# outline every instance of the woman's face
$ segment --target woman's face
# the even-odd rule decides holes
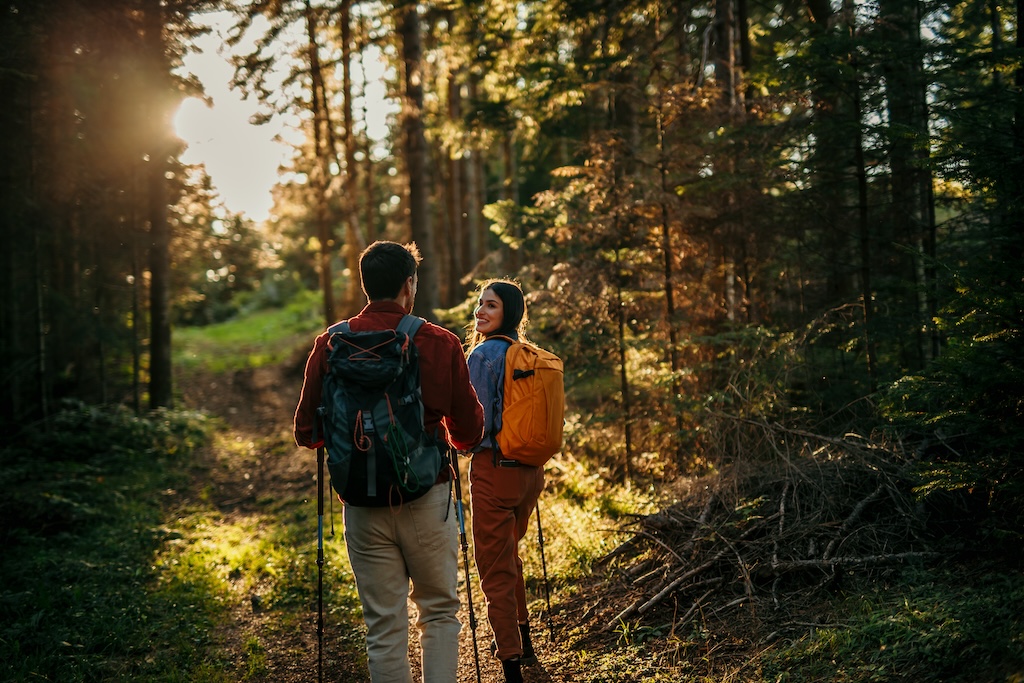
[[[475,318],[475,331],[485,336],[493,334],[501,328],[503,321],[503,302],[490,288],[481,292],[474,314]]]

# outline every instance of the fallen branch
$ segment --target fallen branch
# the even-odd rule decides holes
[[[857,520],[866,508],[886,490],[886,484],[882,483],[870,494],[856,505],[841,526],[836,536],[830,541],[825,550],[822,557],[825,561],[829,559],[837,541],[845,535]]]
[[[674,621],[671,631],[673,635],[678,624],[686,624],[693,615],[710,595],[714,590],[713,588],[708,590],[696,600],[694,602],[687,612],[678,621]]]
[[[780,500],[778,514],[779,517],[778,532],[777,536],[773,543],[772,566],[776,565],[778,561],[778,538],[782,537],[784,531],[785,519],[785,505],[786,499],[791,483],[787,480],[784,486]]]
[[[712,566],[731,550],[735,550],[731,544],[727,544],[727,547],[720,550],[708,560],[697,567],[684,573],[675,579],[657,594],[641,606],[638,611],[642,614],[673,592],[686,580],[704,571]],[[744,540],[762,525],[754,524],[743,533],[737,540],[740,541]],[[766,521],[773,519],[770,517],[762,521]],[[720,538],[725,539],[719,535]]]
[[[594,561],[594,566],[601,566],[607,563],[611,560],[619,555],[624,554],[633,548],[639,541],[639,537],[634,535],[601,557]],[[622,532],[622,530],[617,530],[617,532]]]
[[[809,568],[834,568],[838,566],[855,566],[873,564],[884,564],[894,562],[899,562],[910,559],[928,559],[939,557],[941,553],[929,551],[913,551],[907,552],[843,558],[795,560],[782,562],[769,568],[774,574],[793,570]]]
[[[726,544],[729,549],[733,551],[737,559],[739,568],[744,581],[744,588],[746,596],[753,596],[753,586],[747,566],[740,552],[726,538],[722,537],[722,541]]]
[[[659,545],[676,558],[682,565],[686,561],[672,548],[667,544],[648,532],[642,531],[637,531],[637,536],[648,538],[650,540]]]

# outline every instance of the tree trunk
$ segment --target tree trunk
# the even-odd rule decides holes
[[[372,152],[372,143],[367,126],[362,137],[364,159],[362,176],[363,180],[363,187],[362,208],[364,217],[365,235],[367,244],[377,240],[380,235],[377,229],[377,211],[375,203],[374,180],[374,164]],[[363,79],[362,84],[363,102],[362,115],[364,123],[369,121],[369,114],[366,95],[368,88],[365,62],[363,62],[361,71]],[[365,16],[360,15],[360,33],[361,39],[366,36]],[[361,45],[359,52],[361,59],[364,54],[365,45]]]
[[[345,188],[341,200],[346,230],[344,254],[348,275],[344,304],[345,308],[344,315],[348,317],[358,312],[361,307],[361,292],[358,262],[360,253],[366,245],[365,232],[359,230],[358,207],[358,166],[356,158],[356,142],[354,134],[354,119],[352,89],[352,47],[351,14],[352,0],[342,0],[339,19],[342,50],[343,88],[343,105],[345,165],[344,174]]]
[[[857,234],[856,212],[850,209],[857,206],[855,179],[857,175],[853,133],[860,130],[860,123],[854,116],[854,105],[848,92],[849,84],[836,63],[840,59],[847,61],[849,56],[834,56],[838,50],[844,50],[845,37],[832,27],[834,16],[829,0],[807,0],[812,20],[811,31],[816,55],[834,55],[823,62],[826,66],[815,76],[813,85],[814,115],[812,128],[815,138],[813,155],[809,162],[818,199],[816,216],[822,226],[821,250],[826,272],[823,299],[813,302],[812,310],[816,313],[846,302],[853,296],[861,294],[853,287],[857,280],[856,270],[851,266],[851,255],[858,252],[850,237]]]
[[[902,256],[904,263],[897,266],[905,281],[912,284],[916,295],[908,301],[908,317],[914,321],[913,332],[918,338],[917,369],[934,357],[934,274],[929,253],[934,242],[935,228],[932,209],[932,178],[929,161],[928,111],[920,41],[920,9],[918,0],[882,0],[879,6],[880,23],[888,50],[882,55],[889,117],[889,160],[891,172],[891,217],[894,233],[893,242],[905,245],[912,256]]]
[[[857,174],[858,200],[858,227],[861,279],[861,300],[863,315],[866,369],[871,393],[876,391],[876,376],[873,299],[871,280],[871,238],[868,211],[868,184],[864,157],[863,132],[858,124],[856,130],[855,141],[855,158]],[[861,120],[861,92],[857,59],[853,58],[852,98],[854,107],[855,119],[859,124]]]
[[[1012,133],[1014,154],[1012,158],[1014,161],[1009,170],[1009,176],[1013,183],[1013,189],[1012,196],[1017,199],[1016,226],[1015,234],[1019,237],[1024,235],[1024,209],[1021,209],[1021,199],[1024,195],[1024,66],[1019,62],[1014,74],[1015,91],[1014,96],[1014,115]],[[1020,0],[1014,2],[1016,10],[1016,42],[1017,54],[1024,54],[1024,33],[1021,29],[1024,24],[1024,3]]]
[[[472,256],[468,266],[474,269],[485,257],[489,250],[489,227],[481,212],[487,201],[486,173],[484,167],[485,151],[481,145],[474,145],[470,157],[465,159],[467,184],[466,195],[466,202],[468,218],[467,229],[470,234],[471,250]],[[469,82],[469,101],[478,101],[479,95],[478,77],[472,73]]]
[[[450,255],[448,292],[449,296],[445,306],[452,306],[463,298],[463,293],[460,289],[460,281],[467,269],[468,258],[463,217],[463,201],[464,187],[461,158],[462,143],[461,135],[455,142],[448,145],[445,156],[448,173],[448,181],[446,189],[446,200],[448,207],[451,257]],[[461,98],[460,69],[451,68],[448,75],[448,119],[457,128],[461,128],[462,109]]]
[[[671,161],[667,147],[664,98],[658,97],[655,118],[657,129],[658,161],[658,169],[661,191],[660,195],[662,282],[665,297],[665,319],[668,335],[668,358],[671,375],[670,389],[671,393],[670,401],[675,422],[676,434],[674,441],[676,445],[676,461],[683,466],[682,437],[684,422],[681,403],[682,388],[680,383],[681,367],[679,356],[679,344],[676,315],[674,258],[676,254],[673,248],[671,212],[668,199],[674,195],[670,186],[669,167]],[[662,25],[660,16],[656,26],[655,40],[661,42]],[[654,71],[659,74],[663,68],[658,55],[658,62]]]
[[[615,248],[615,285],[617,321],[617,335],[619,363],[619,376],[624,426],[624,474],[627,482],[631,481],[633,476],[632,471],[633,452],[632,437],[632,409],[631,392],[627,362],[627,346],[625,340],[625,307],[622,295],[622,284],[623,276],[620,265],[620,249]]]
[[[429,204],[430,186],[426,142],[424,133],[423,106],[424,100],[422,30],[418,9],[418,2],[413,1],[402,8],[399,20],[399,31],[402,41],[402,57],[404,68],[404,103],[402,116],[409,191],[409,215],[412,240],[417,244],[423,257],[418,273],[418,292],[415,303],[415,310],[418,315],[432,319],[434,309],[439,307],[437,254]]]
[[[172,386],[170,303],[171,299],[170,234],[167,179],[168,161],[171,150],[168,134],[171,128],[166,105],[172,92],[169,77],[169,67],[164,39],[164,17],[160,0],[150,0],[146,6],[146,38],[155,93],[150,103],[153,131],[147,171],[148,185],[148,199],[150,291],[150,408],[170,407],[173,401]]]
[[[509,121],[503,140],[504,177],[502,188],[502,198],[511,202],[517,208],[519,204],[518,164],[516,149],[514,121]],[[517,272],[522,265],[524,255],[520,249],[522,234],[522,221],[517,210],[512,218],[512,236],[515,243],[514,247],[508,250],[508,270],[513,273]]]
[[[326,104],[323,100],[323,80],[319,58],[316,28],[316,17],[309,0],[305,0],[305,12],[311,80],[311,104],[313,117],[314,149],[313,184],[317,233],[320,244],[320,283],[322,291],[325,325],[329,326],[336,321],[333,287],[332,262],[334,247],[334,232],[330,223],[327,194],[330,177],[330,150],[326,149],[328,130]]]
[[[729,126],[734,125],[737,106],[735,43],[736,26],[732,0],[716,0],[715,7],[713,54],[712,60],[715,71],[715,81],[724,116]],[[736,253],[742,232],[731,217],[725,219],[722,230],[722,285],[726,316],[729,321],[739,320],[739,303],[743,298],[738,292]],[[733,215],[736,202],[735,194],[731,191],[724,191],[719,198],[721,214],[727,217]],[[716,167],[728,175],[734,172],[734,163],[728,152],[724,151],[715,160]]]

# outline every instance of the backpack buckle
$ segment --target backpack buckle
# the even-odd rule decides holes
[[[368,412],[362,414],[362,433],[367,434],[373,434],[375,431],[374,423],[372,417],[372,415]]]

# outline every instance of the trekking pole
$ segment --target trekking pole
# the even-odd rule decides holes
[[[323,475],[325,455],[325,448],[321,445],[317,450],[318,523],[317,565],[318,573],[317,605],[318,609],[317,631],[318,683],[323,683],[323,654],[324,632],[323,587],[324,547],[323,543],[324,537],[324,500]]]
[[[462,492],[457,452],[452,451],[451,456],[454,478],[454,483],[456,495],[456,509],[459,526],[459,536],[464,562],[465,580],[468,605],[469,619],[472,636],[477,683],[481,683],[481,672],[477,636],[476,630],[477,626],[471,589],[470,567],[468,555],[468,543],[465,530],[465,522]]]
[[[550,595],[550,590],[544,551],[544,539],[541,522],[539,499],[536,508],[536,512],[540,552],[547,610],[546,612],[549,631],[549,635],[553,640],[554,630],[551,614]]]

